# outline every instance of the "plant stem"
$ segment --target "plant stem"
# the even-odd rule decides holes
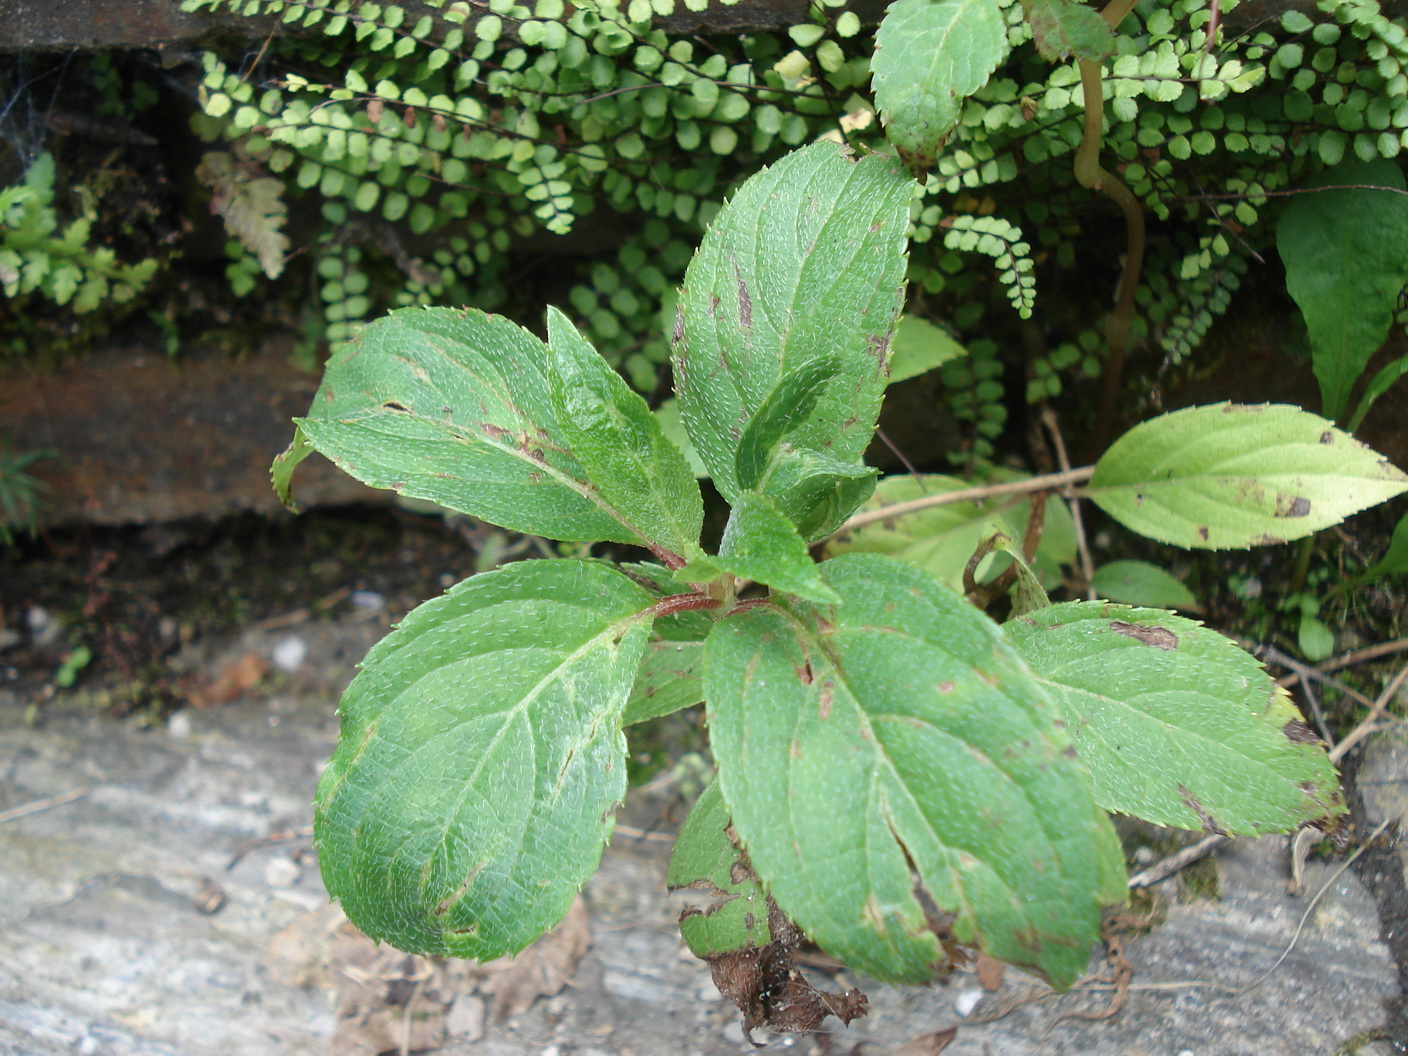
[[[1106,321],[1107,358],[1102,372],[1100,397],[1090,439],[1089,458],[1095,459],[1105,447],[1117,403],[1145,247],[1145,221],[1138,201],[1130,190],[1115,176],[1101,167],[1099,157],[1103,127],[1103,62],[1081,61],[1078,65],[1082,85],[1085,116],[1082,142],[1075,157],[1074,172],[1079,183],[1086,188],[1104,193],[1120,207],[1126,223],[1127,245],[1114,307]],[[1100,14],[1113,32],[1134,7],[1134,0],[1112,0]]]
[[[867,525],[927,509],[959,502],[974,502],[998,496],[1027,494],[1035,492],[1058,489],[1088,480],[1094,472],[1093,465],[1061,472],[1034,477],[1023,480],[975,487],[926,496],[859,513],[847,520],[833,535],[838,535]]]

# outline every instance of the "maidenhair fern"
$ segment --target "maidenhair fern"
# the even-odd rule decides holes
[[[510,251],[530,237],[571,232],[593,215],[593,242],[609,248],[570,267],[568,301],[591,339],[644,391],[658,386],[665,355],[660,303],[681,277],[688,250],[734,185],[798,144],[825,136],[864,149],[888,149],[870,91],[875,32],[840,0],[813,3],[799,25],[700,36],[702,0],[583,0],[570,9],[560,0],[427,3],[414,6],[334,0],[181,0],[185,10],[226,10],[283,23],[252,68],[220,53],[206,54],[203,133],[228,140],[323,212],[310,249],[332,343],[389,305],[446,302],[515,311]],[[1157,225],[1131,327],[1134,338],[1173,364],[1189,354],[1230,301],[1250,257],[1272,245],[1266,216],[1280,210],[1282,193],[1345,157],[1396,157],[1408,136],[1408,34],[1372,0],[1319,0],[1312,10],[1239,25],[1235,0],[1222,0],[1222,28],[1215,28],[1208,0],[1178,0],[1138,10],[1121,24],[1103,79],[1106,160]],[[1007,302],[1025,317],[1053,277],[1066,285],[1041,316],[1053,351],[991,357],[996,371],[1020,368],[1029,398],[1044,399],[1091,373],[1099,357],[1099,322],[1119,268],[1108,203],[1076,183],[1070,161],[1082,139],[1082,90],[1076,64],[1041,58],[1018,0],[1001,6],[1010,55],[969,100],[913,207],[911,278],[927,312],[971,337],[1003,330]],[[970,407],[978,450],[1002,427],[990,400]],[[1073,280],[1086,283],[1085,301],[1065,297]],[[969,267],[974,252],[991,258],[996,270]]]

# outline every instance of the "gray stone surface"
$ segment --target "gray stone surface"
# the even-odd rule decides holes
[[[381,628],[364,624],[300,626],[311,652],[302,670],[256,696],[218,709],[190,710],[165,730],[54,707],[38,729],[22,725],[23,701],[0,696],[0,811],[81,788],[82,799],[0,824],[0,1056],[46,1056],[77,1053],[127,1056],[304,1056],[327,1051],[336,1018],[326,944],[334,925],[305,836],[246,847],[279,831],[306,831],[313,787],[336,730],[331,708],[350,653],[357,655]],[[1287,895],[1284,839],[1234,842],[1218,859],[1222,899],[1170,904],[1165,924],[1126,946],[1137,973],[1125,1008],[1109,1021],[1058,1019],[1063,1012],[1100,1007],[1109,994],[1092,992],[1023,1006],[993,1023],[973,1022],[1038,986],[1013,974],[965,1020],[955,1006],[979,988],[973,974],[960,973],[942,987],[908,990],[869,985],[871,1016],[837,1032],[829,1052],[884,1056],[917,1034],[959,1024],[946,1056],[1329,1056],[1342,1041],[1383,1023],[1383,1003],[1397,993],[1395,970],[1378,936],[1377,908],[1351,871],[1338,876],[1310,914],[1292,952],[1275,968],[1309,902]],[[585,895],[594,943],[562,993],[489,1028],[480,1041],[452,1040],[442,1051],[453,1056],[624,1056],[669,1053],[723,1056],[746,1052],[731,1008],[715,992],[706,969],[685,954],[673,925],[681,902],[662,891],[667,843],[617,838]],[[230,655],[269,650],[288,628],[231,642]],[[783,1052],[823,1053],[822,1038],[772,1039]],[[196,908],[213,883],[227,900],[213,916]],[[1307,890],[1315,892],[1338,866],[1312,862]],[[650,822],[656,805],[627,804],[628,820]]]

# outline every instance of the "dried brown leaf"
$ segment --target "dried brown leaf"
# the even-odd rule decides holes
[[[491,996],[490,1015],[495,1019],[519,1015],[526,1011],[538,997],[549,997],[557,994],[570,979],[572,971],[591,944],[587,913],[579,895],[560,924],[515,957],[497,959],[470,971],[479,980],[478,991]]]
[[[211,211],[223,218],[227,231],[258,259],[262,269],[269,278],[276,278],[283,272],[290,239],[281,231],[287,219],[287,206],[283,198],[284,182],[275,178],[261,175],[252,165],[241,162],[228,152],[209,152],[203,156],[196,170],[197,179],[212,192]]]
[[[827,1016],[834,1015],[846,1024],[866,1014],[868,998],[856,988],[841,994],[817,990],[794,965],[794,954],[802,939],[801,933],[769,897],[767,901],[769,928],[774,940],[764,947],[749,946],[707,957],[715,984],[743,1013],[744,1035],[752,1042],[752,1030],[762,1025],[778,1033],[816,1032]]]

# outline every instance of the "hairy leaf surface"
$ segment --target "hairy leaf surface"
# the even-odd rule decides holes
[[[410,308],[397,311],[371,325],[330,360],[308,416],[299,420],[299,437],[274,470],[285,485],[298,460],[313,448],[365,483],[476,516],[501,527],[562,540],[642,543],[646,540],[592,487],[558,423],[550,396],[547,348],[536,337],[507,319],[472,310]]]
[[[796,594],[820,602],[838,602],[839,598],[822,580],[803,540],[793,523],[767,498],[752,492],[745,492],[738,497],[724,531],[718,555],[702,558],[686,566],[678,575],[687,578],[712,578],[722,572],[768,585],[775,590]]]
[[[784,376],[753,414],[739,439],[735,460],[736,481],[741,489],[755,489],[762,483],[775,451],[785,438],[803,424],[812,413],[825,388],[839,371],[839,364],[835,356],[825,356],[802,364]]]
[[[1086,492],[1093,501],[1127,527],[1159,541],[1191,548],[1220,549],[1277,543],[1304,537],[1408,490],[1408,476],[1363,444],[1324,419],[1291,406],[1222,404],[1176,411],[1139,424],[1118,439],[1100,459]]]
[[[739,447],[753,417],[794,373],[809,369],[821,357],[837,361],[836,375],[816,398],[809,414],[786,433],[787,442],[798,457],[812,455],[814,468],[827,460],[844,469],[857,468],[873,433],[885,384],[890,341],[899,313],[906,266],[905,235],[913,184],[893,160],[873,155],[852,161],[837,144],[822,142],[793,153],[749,179],[716,218],[689,267],[679,301],[674,346],[675,379],[683,421],[718,490],[732,503],[744,488],[737,478]],[[763,494],[779,496],[796,482],[783,475],[763,486]]]
[[[1083,969],[1098,929],[1100,902],[1121,900],[1124,880],[1113,830],[1097,809],[1052,705],[990,620],[921,570],[880,556],[855,554],[823,563],[820,574],[845,602],[837,607],[757,607],[718,622],[706,644],[705,685],[712,745],[735,828],[779,906],[827,951],[879,979],[918,983],[940,975],[946,957],[940,940],[980,945],[988,954],[1042,971],[1058,985],[1069,985]]]
[[[671,888],[694,888],[711,893],[718,901],[702,910],[686,910],[680,920],[681,935],[693,953],[701,958],[750,946],[760,948],[772,941],[765,891],[750,866],[746,855],[729,837],[730,814],[721,794],[717,780],[706,787],[691,809],[677,839],[666,879]]]
[[[997,0],[896,0],[887,10],[876,35],[872,84],[875,101],[888,135],[913,174],[920,179],[934,164],[940,147],[957,124],[966,99],[981,88],[1009,51],[1004,14]]]
[[[702,493],[684,454],[671,442],[641,396],[634,392],[556,308],[547,311],[553,408],[571,450],[600,496],[645,538],[680,556],[697,550],[703,515]]]
[[[1078,60],[1099,62],[1114,52],[1114,34],[1096,9],[1070,0],[1023,0],[1039,55],[1048,61],[1056,62],[1072,57]]]
[[[1009,638],[1060,705],[1081,758],[1091,772],[1101,807],[1164,825],[1234,834],[1284,832],[1342,811],[1335,772],[1315,734],[1257,660],[1224,637],[1194,621],[1161,610],[1129,608],[1104,602],[1070,602],[1031,612],[1004,625]]]
[[[560,920],[594,869],[614,824],[612,813],[626,791],[625,743],[619,725],[649,631],[650,594],[607,565],[568,560],[522,562],[474,577],[413,611],[393,633],[372,648],[340,704],[342,728],[338,747],[319,784],[315,833],[324,880],[356,926],[406,951],[487,959],[516,952]]]
[[[1340,165],[1318,176],[1317,185],[1362,185],[1347,189],[1318,191],[1294,196],[1283,212],[1276,228],[1277,248],[1286,269],[1287,289],[1300,308],[1309,332],[1313,367],[1321,388],[1323,413],[1327,418],[1341,419],[1353,385],[1386,338],[1404,285],[1408,283],[1408,198],[1403,195],[1405,180],[1397,162],[1384,159]]]
[[[622,725],[631,725],[673,713],[703,702],[702,668],[703,664],[703,641],[683,642],[660,639],[647,644],[622,720]]]

